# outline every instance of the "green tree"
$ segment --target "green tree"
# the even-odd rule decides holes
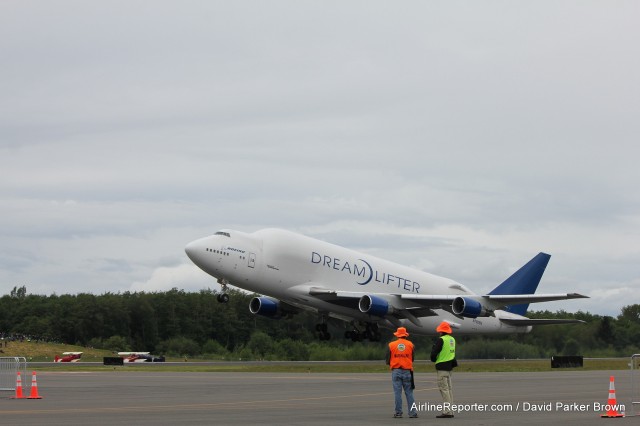
[[[20,286],[22,287],[14,287],[11,292],[10,294],[11,298],[18,299],[23,299],[26,297],[27,291],[25,286]]]
[[[624,306],[621,311],[621,313],[618,317],[618,321],[625,321],[631,323],[640,324],[640,304],[633,304],[635,305]]]
[[[209,339],[202,347],[202,353],[205,355],[214,355],[220,357],[225,357],[229,354],[227,349],[222,346],[219,342],[215,340]]]
[[[198,344],[191,339],[184,337],[175,337],[159,343],[156,350],[161,354],[164,354],[172,356],[195,356],[200,354],[200,348]]]
[[[247,344],[247,348],[257,357],[263,359],[274,350],[274,345],[272,339],[265,333],[261,331],[255,331],[251,336]]]
[[[597,338],[606,344],[612,344],[615,339],[614,333],[614,329],[612,325],[613,318],[606,316],[599,321],[597,332]]]
[[[569,338],[565,343],[565,345],[562,351],[563,355],[572,356],[580,355],[580,346],[576,340],[572,338]]]
[[[130,351],[130,347],[126,339],[122,336],[116,336],[112,336],[107,339],[103,341],[102,346],[105,349],[118,352]]]

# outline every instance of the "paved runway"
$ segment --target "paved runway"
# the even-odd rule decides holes
[[[640,423],[640,418],[601,419],[593,404],[607,404],[610,371],[564,371],[537,373],[454,373],[454,397],[463,410],[452,419],[435,419],[436,412],[428,405],[442,403],[435,381],[435,374],[416,374],[416,403],[421,404],[420,420],[391,418],[393,411],[393,394],[389,374],[356,374],[312,373],[308,374],[242,373],[189,373],[154,371],[146,372],[111,371],[103,372],[38,372],[40,400],[12,400],[8,392],[0,392],[0,423],[22,425],[58,425],[81,424],[104,425],[202,425],[206,424],[225,425],[371,425],[441,423],[480,425],[537,425],[548,422],[582,426],[607,422],[626,423]],[[632,414],[630,372],[616,371],[616,392],[619,404],[627,404],[627,414]]]

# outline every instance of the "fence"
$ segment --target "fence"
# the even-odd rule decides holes
[[[30,386],[29,381],[26,376],[27,370],[27,363],[25,357],[0,357],[0,391],[15,391],[16,387],[17,375],[18,371],[21,373],[22,385],[24,389]]]
[[[631,356],[630,368],[631,370],[631,402],[633,410],[633,416],[637,415],[640,410],[640,354],[635,354]]]

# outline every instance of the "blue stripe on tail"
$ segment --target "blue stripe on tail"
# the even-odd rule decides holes
[[[488,294],[493,295],[528,294],[534,294],[545,270],[551,256],[541,252]],[[512,313],[524,316],[530,304],[510,305],[505,310]]]

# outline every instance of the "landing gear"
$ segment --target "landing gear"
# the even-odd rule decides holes
[[[328,328],[326,323],[318,323],[320,324],[316,324],[316,330],[318,339],[322,341],[325,340],[330,340],[332,335],[328,332]]]
[[[324,313],[320,313],[319,318],[320,322],[316,324],[316,335],[320,341],[327,341],[331,339],[331,335],[328,331],[327,321],[328,319],[328,314]]]
[[[379,330],[378,325],[377,323],[368,323],[366,324],[365,337],[370,340],[368,341],[375,342],[379,342],[381,339],[381,334]]]
[[[367,339],[372,342],[377,342],[381,340],[381,335],[379,331],[377,323],[365,323],[366,327],[364,332],[360,331],[354,323],[353,326],[353,330],[349,330],[345,332],[344,336],[346,339],[350,339],[354,342],[358,342]]]
[[[362,333],[358,330],[354,328],[354,330],[349,331],[345,331],[345,335],[344,335],[346,339],[350,339],[354,342],[362,341],[363,339],[363,333]]]
[[[223,291],[217,295],[217,299],[218,303],[228,303],[230,298],[230,297],[228,293],[228,286],[229,282],[225,279],[220,278],[216,281],[221,285],[221,289]]]

